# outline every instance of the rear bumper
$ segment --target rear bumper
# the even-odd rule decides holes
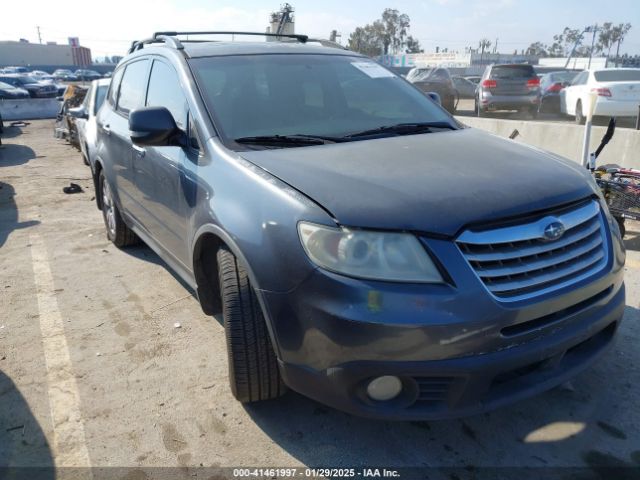
[[[625,116],[634,117],[638,115],[638,110],[640,103],[640,101],[623,101],[609,100],[605,98],[598,98],[595,109],[594,115],[603,116]]]
[[[624,286],[622,286],[605,305],[583,318],[578,324],[537,340],[496,352],[451,359],[406,362],[384,361],[354,361],[319,371],[299,365],[279,362],[285,383],[298,392],[338,409],[360,416],[400,420],[421,420],[457,418],[486,412],[545,391],[568,380],[597,360],[613,343],[624,309]],[[367,382],[380,375],[396,375],[402,379],[403,393],[389,402],[374,402],[366,396]]]
[[[537,107],[540,102],[540,94],[516,95],[494,95],[489,92],[483,91],[480,98],[482,108],[486,110],[514,110],[527,107]]]

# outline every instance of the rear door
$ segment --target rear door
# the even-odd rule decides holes
[[[496,87],[491,90],[492,94],[497,96],[524,95],[531,93],[531,89],[526,82],[536,77],[533,67],[529,65],[498,65],[492,67],[489,79],[496,81]]]

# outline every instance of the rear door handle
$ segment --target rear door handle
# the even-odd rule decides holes
[[[144,157],[146,153],[146,149],[138,146],[134,144],[132,144],[133,149],[136,151],[138,156],[143,157]]]

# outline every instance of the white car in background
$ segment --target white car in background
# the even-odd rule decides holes
[[[596,102],[594,116],[621,117],[637,117],[640,103],[640,68],[611,68],[586,70],[578,74],[569,86],[560,92],[560,105],[561,113],[575,117],[576,123],[581,124],[585,122],[590,96],[592,92],[596,94]]]
[[[96,115],[104,101],[111,79],[102,79],[92,81],[83,103],[78,107],[69,110],[69,114],[76,118],[76,126],[78,134],[78,140],[83,158],[84,164],[91,166],[93,172],[96,149],[97,130]]]

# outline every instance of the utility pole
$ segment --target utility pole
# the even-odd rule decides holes
[[[41,33],[40,28],[41,27],[37,26],[37,32],[40,45],[41,43],[42,45]]]

